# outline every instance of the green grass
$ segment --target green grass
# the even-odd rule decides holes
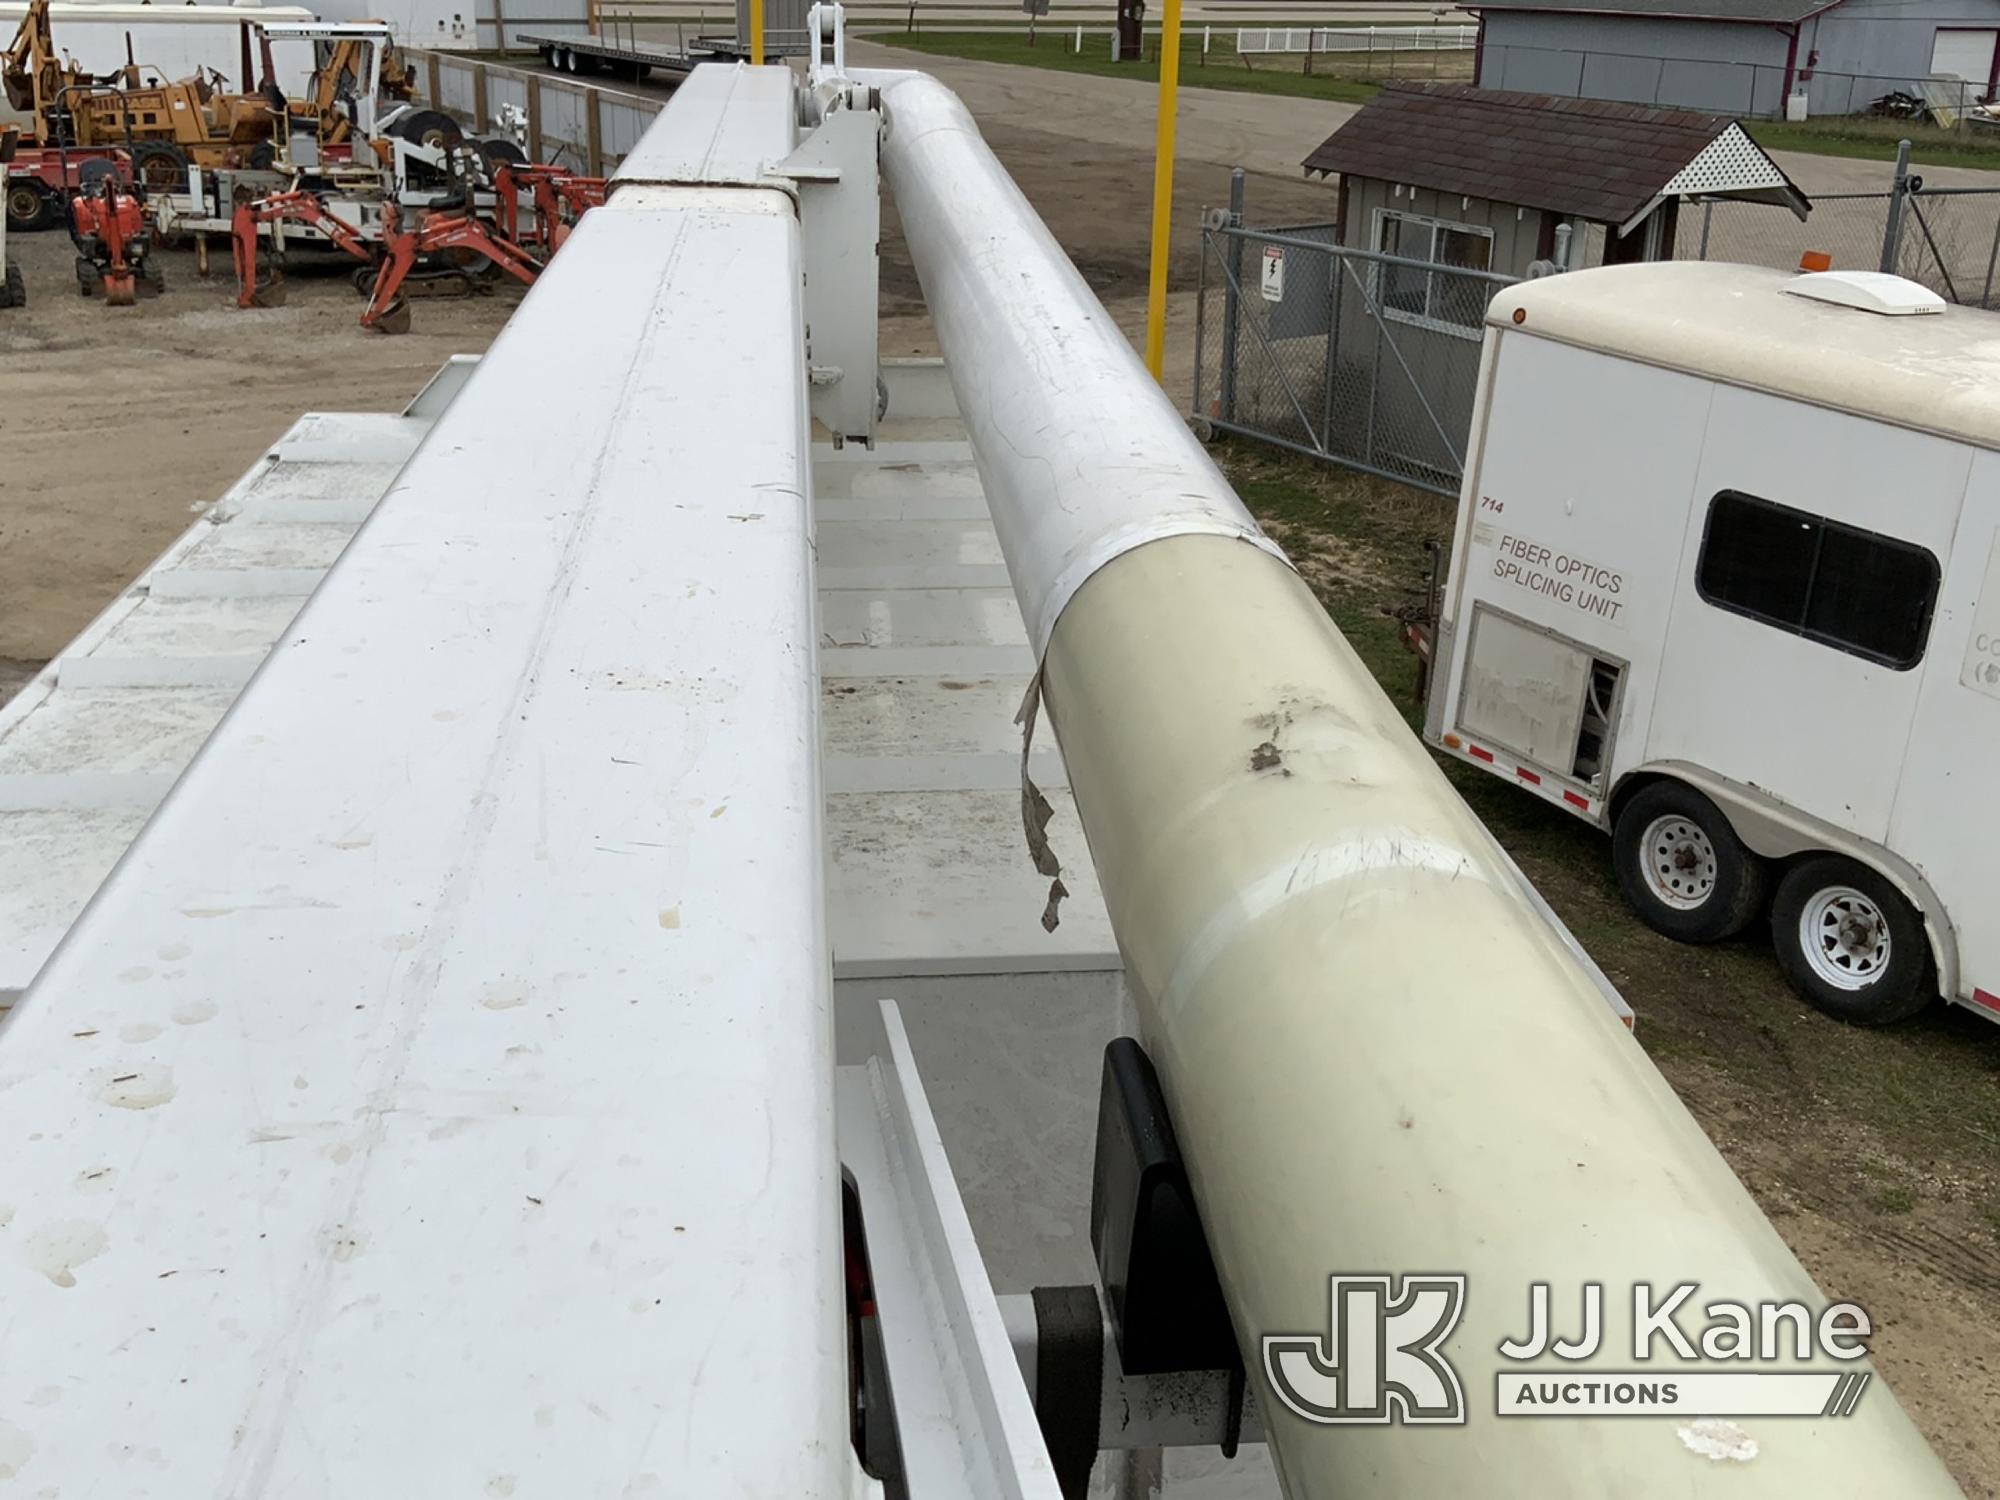
[[[1074,31],[1057,25],[1041,28],[1034,46],[1029,46],[1025,32],[960,32],[878,33],[869,38],[885,45],[936,55],[1157,83],[1158,37],[1148,37],[1146,61],[1120,64],[1111,60],[1105,28],[1085,29],[1083,54],[1073,51]],[[1343,64],[1340,77],[1318,71],[1308,76],[1298,64],[1272,58],[1249,67],[1233,52],[1233,38],[1216,37],[1206,64],[1201,63],[1199,31],[1183,36],[1180,82],[1185,86],[1359,103],[1375,96],[1380,83],[1353,76],[1351,65]]]
[[[1910,1213],[1915,1209],[1918,1200],[1915,1191],[1904,1185],[1882,1189],[1870,1199],[1870,1206],[1875,1212],[1886,1215],[1902,1215]]]
[[[2000,1031],[1961,1008],[1941,1008],[1901,1027],[1869,1031],[1839,1024],[1808,1008],[1781,980],[1766,932],[1755,927],[1740,940],[1702,948],[1678,945],[1645,929],[1625,903],[1611,869],[1609,839],[1589,825],[1475,768],[1453,759],[1440,761],[1449,780],[1519,863],[1633,1007],[1642,1044],[1700,1113],[1723,1107],[1780,1122],[1777,1137],[1841,1154],[1855,1181],[1849,1192],[1882,1213],[1909,1213],[1917,1204],[1911,1189],[1860,1163],[1956,1161],[1973,1178],[1985,1177],[2000,1149]],[[1414,660],[1401,646],[1399,622],[1388,612],[1417,599],[1426,575],[1425,539],[1450,540],[1455,506],[1437,496],[1331,468],[1252,443],[1223,443],[1215,451],[1246,504],[1295,560],[1357,653],[1414,727],[1422,716],[1414,695]],[[2000,1225],[2000,1205],[1991,1205],[1980,1221]],[[1808,1180],[1820,1174],[1817,1161],[1804,1169]]]
[[[1872,160],[1893,161],[1900,139],[1912,141],[1912,161],[1918,164],[2000,169],[2000,132],[1948,131],[1917,122],[1858,117],[1831,117],[1799,123],[1768,121],[1745,121],[1745,128],[1764,148]]]

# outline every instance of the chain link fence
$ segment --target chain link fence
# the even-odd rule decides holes
[[[1989,95],[1990,43],[1985,57],[1971,61],[1972,77],[1946,72],[1924,74],[1858,73],[1777,61],[1757,63],[1715,57],[1693,58],[1516,44],[1489,34],[1480,52],[1477,82],[1483,88],[1694,110],[1749,118],[1815,120],[1830,117],[1873,117],[1887,124],[1932,122],[1942,131],[1986,133],[1997,121],[1979,108]]]
[[[1486,307],[1497,289],[1515,280],[1470,264],[1471,248],[1433,241],[1426,259],[1353,250],[1336,244],[1334,225],[1252,230],[1226,222],[1204,227],[1198,285],[1194,409],[1217,430],[1260,438],[1310,455],[1447,495],[1457,494],[1474,399]]]
[[[1452,496],[1458,492],[1476,389],[1485,312],[1495,292],[1516,279],[1487,269],[1490,244],[1441,226],[1416,230],[1421,242],[1392,242],[1382,254],[1340,245],[1336,224],[1248,229],[1235,196],[1230,211],[1211,214],[1202,231],[1192,411],[1218,431],[1253,437],[1359,470]],[[1806,223],[1771,205],[1726,200],[1689,202],[1680,209],[1674,255],[1796,270],[1807,252],[1825,253],[1836,270],[1891,270],[1965,306],[2000,307],[2000,189],[1931,188],[1899,163],[1884,192],[1818,195]],[[1594,241],[1585,238],[1571,252],[1571,266],[1595,264]]]
[[[1991,308],[2000,303],[2000,189],[1927,188],[1913,175],[1888,192],[1816,195],[1807,222],[1765,206],[1738,202],[1704,202],[1682,210],[1676,256],[1795,269],[1806,252],[1826,253],[1834,270],[1888,270],[1920,283],[1954,303]]]

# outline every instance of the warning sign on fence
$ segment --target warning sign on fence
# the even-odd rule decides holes
[[[1264,299],[1271,302],[1282,302],[1284,295],[1284,246],[1268,245],[1263,248],[1261,266],[1261,289]]]

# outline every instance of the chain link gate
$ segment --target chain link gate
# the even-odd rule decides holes
[[[1219,431],[1254,437],[1365,472],[1455,497],[1458,492],[1476,388],[1486,307],[1497,290],[1517,279],[1443,260],[1419,260],[1347,248],[1335,243],[1335,226],[1322,224],[1255,231],[1224,221],[1204,226],[1198,283],[1194,411]]]

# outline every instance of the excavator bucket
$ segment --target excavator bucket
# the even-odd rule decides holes
[[[288,297],[287,283],[281,271],[275,267],[259,268],[258,278],[251,291],[248,305],[257,308],[277,308],[285,305]]]
[[[107,271],[102,276],[102,286],[106,304],[111,306],[128,307],[134,305],[136,298],[136,278],[129,270],[122,273]]]
[[[411,324],[411,313],[408,300],[399,294],[377,315],[371,325],[377,332],[385,334],[403,334],[409,331]]]

